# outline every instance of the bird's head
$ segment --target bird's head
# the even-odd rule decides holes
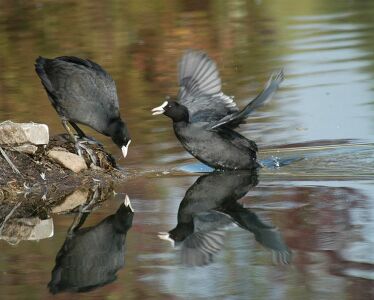
[[[161,106],[153,108],[152,111],[152,115],[156,115],[163,114],[169,117],[174,121],[172,122],[179,122],[183,121],[188,122],[189,120],[189,115],[188,110],[185,106],[178,103],[177,102],[168,100],[164,102]]]
[[[111,123],[109,127],[109,134],[111,137],[113,141],[121,150],[124,157],[125,159],[126,157],[128,152],[128,148],[131,142],[131,139],[126,124],[120,119],[118,119]]]

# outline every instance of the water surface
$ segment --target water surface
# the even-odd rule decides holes
[[[48,287],[56,261],[76,214],[45,214],[38,217],[53,223],[53,236],[38,240],[0,240],[0,297],[6,299],[88,298],[143,299],[200,299],[204,298],[253,299],[373,299],[374,261],[374,176],[374,122],[374,33],[374,4],[369,1],[249,1],[111,1],[106,4],[94,1],[64,2],[4,2],[0,11],[0,120],[43,122],[49,124],[52,134],[63,132],[62,127],[32,67],[36,56],[76,55],[89,58],[103,65],[116,81],[122,112],[134,137],[128,158],[118,162],[137,176],[115,188],[117,195],[96,207],[88,216],[80,230],[89,234],[104,227],[120,234],[115,248],[118,261],[110,267],[105,260],[93,265],[91,272],[100,275],[91,288],[75,294],[83,280],[53,296]],[[228,178],[198,179],[207,169],[188,155],[175,138],[168,118],[151,116],[150,109],[160,104],[165,96],[177,94],[177,62],[186,48],[204,49],[217,61],[223,80],[224,93],[234,96],[239,105],[243,105],[261,89],[274,69],[284,68],[286,79],[282,87],[272,100],[254,113],[246,125],[241,126],[241,133],[257,142],[260,148],[260,158],[265,167],[257,175],[250,174],[241,181]],[[125,234],[110,223],[128,194],[135,212]],[[173,245],[164,235],[177,227],[183,216],[189,236]],[[223,180],[216,185],[228,192],[225,200],[214,194],[203,181]],[[87,130],[119,158],[120,152],[109,139]],[[198,200],[188,213],[180,207],[182,200],[187,204],[191,193]],[[244,213],[241,223],[232,211]],[[201,194],[192,191],[202,181]]]

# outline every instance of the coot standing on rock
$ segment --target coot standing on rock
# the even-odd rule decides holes
[[[262,92],[240,111],[232,98],[222,93],[221,88],[221,80],[215,63],[204,53],[200,51],[189,50],[183,56],[179,66],[179,80],[180,90],[178,96],[178,102],[172,101],[166,101],[160,106],[153,109],[153,115],[164,114],[172,119],[174,131],[179,140],[189,153],[204,163],[216,169],[251,169],[259,167],[256,154],[258,150],[256,143],[246,138],[233,130],[241,124],[253,110],[259,106],[275,92],[283,80],[283,71],[273,74]]]
[[[76,123],[87,125],[106,136],[110,136],[115,144],[121,149],[124,157],[126,157],[131,139],[126,124],[122,120],[120,116],[118,98],[115,83],[109,74],[100,66],[92,61],[70,56],[64,56],[51,59],[40,57],[36,59],[35,69],[44,87],[53,106],[61,118],[64,127],[74,141],[79,154],[82,148],[87,149],[82,145],[82,141],[78,141],[68,126],[68,122],[76,131],[80,138],[87,138],[83,131],[80,129]]]

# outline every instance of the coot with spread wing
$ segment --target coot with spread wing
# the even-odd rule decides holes
[[[221,90],[221,80],[215,63],[203,52],[189,49],[182,58],[179,67],[179,78],[180,90],[178,96],[178,101],[166,101],[160,106],[153,109],[153,115],[164,114],[172,119],[175,134],[187,151],[204,163],[216,169],[251,169],[259,167],[256,154],[258,150],[256,143],[243,136],[234,130],[246,119],[251,112],[271,96],[278,88],[283,79],[283,72],[281,71],[273,74],[262,92],[240,111],[232,97],[223,94]]]

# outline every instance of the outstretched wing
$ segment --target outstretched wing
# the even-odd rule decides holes
[[[253,110],[257,108],[261,105],[274,94],[279,87],[284,78],[283,70],[273,73],[262,92],[255,98],[245,107],[240,111],[231,114],[224,117],[220,120],[216,122],[211,124],[210,129],[214,129],[223,126],[227,127],[234,128],[240,125],[249,115]]]
[[[225,238],[225,230],[214,230],[216,231],[200,232],[195,232],[186,238],[182,245],[181,252],[181,260],[182,264],[189,266],[203,266],[208,265],[213,262],[213,257],[219,253],[222,249],[224,244]]]
[[[232,98],[226,95],[221,92],[221,81],[217,67],[214,61],[201,51],[189,50],[183,56],[179,65],[179,81],[180,89],[177,101],[188,108],[191,122],[203,121],[208,122],[217,121],[228,115],[240,111]]]

